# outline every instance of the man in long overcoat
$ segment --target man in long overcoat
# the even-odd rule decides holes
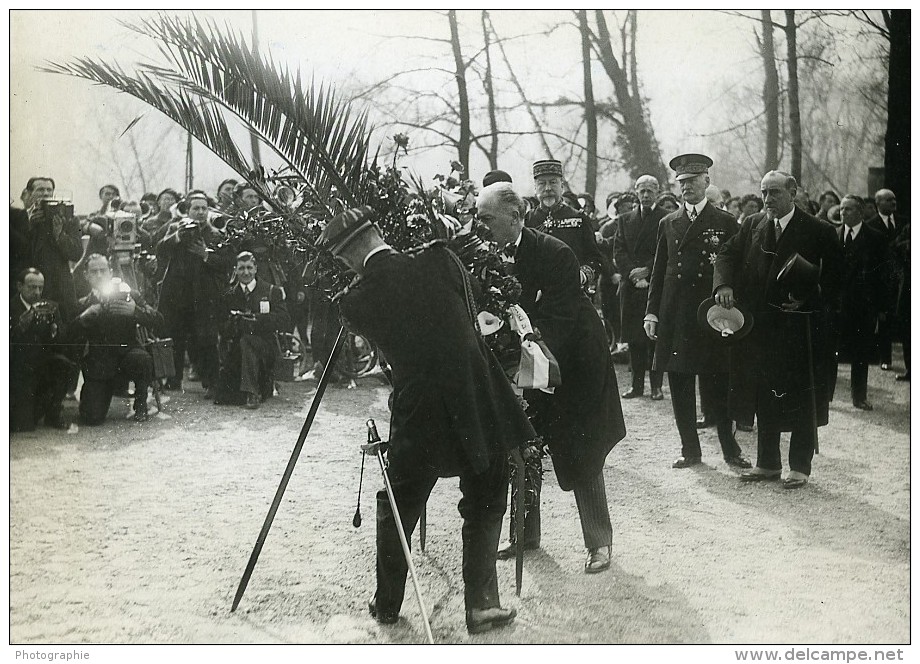
[[[696,375],[699,379],[702,396],[713,412],[723,457],[730,466],[750,469],[750,463],[744,456],[735,439],[728,411],[728,349],[719,340],[709,336],[697,323],[697,310],[701,303],[710,297],[713,269],[717,255],[724,245],[737,231],[737,223],[731,215],[714,207],[704,196],[710,181],[708,170],[713,160],[701,154],[684,154],[671,160],[670,165],[676,172],[685,204],[663,218],[659,226],[655,259],[650,282],[645,324],[646,335],[656,343],[654,369],[667,372],[675,421],[681,440],[681,455],[672,465],[676,468],[687,468],[701,463],[702,453],[696,423]]]
[[[467,272],[448,249],[438,246],[413,254],[400,254],[386,244],[373,224],[374,212],[368,205],[344,212],[330,221],[319,240],[361,277],[340,300],[342,314],[350,327],[378,345],[391,366],[394,394],[391,419],[388,473],[405,532],[409,540],[437,478],[459,476],[462,496],[458,508],[463,520],[463,572],[467,627],[470,632],[481,632],[511,623],[516,611],[500,608],[495,560],[507,498],[509,452],[532,444],[537,437],[500,365],[477,330]],[[377,495],[377,589],[368,609],[379,623],[396,623],[404,596],[407,568],[387,493],[381,490]]]
[[[477,200],[478,218],[488,226],[496,242],[514,248],[514,269],[522,289],[519,303],[558,362],[562,381],[551,395],[538,391],[525,391],[525,398],[534,410],[534,426],[548,446],[560,488],[574,491],[588,555],[584,571],[592,573],[609,569],[612,534],[602,469],[608,453],[626,435],[614,369],[601,319],[580,286],[578,258],[561,240],[523,226],[524,203],[509,183],[497,183],[483,189]],[[524,532],[528,542],[534,543],[534,534]],[[538,499],[533,509],[539,509]]]
[[[839,289],[842,266],[842,252],[833,226],[814,217],[793,205],[798,183],[787,173],[770,171],[761,182],[765,211],[746,218],[740,229],[717,256],[712,288],[717,303],[730,309],[737,300],[754,316],[753,331],[732,348],[730,404],[732,415],[738,422],[751,424],[756,413],[758,428],[758,452],[756,468],[741,475],[743,481],[777,480],[781,475],[780,432],[791,431],[789,458],[790,471],[783,485],[788,488],[800,488],[810,477],[817,433],[815,426],[827,425],[834,346],[829,320]],[[818,285],[803,298],[796,298],[776,280],[786,262],[796,253],[820,269]],[[814,387],[814,413],[812,409],[812,380]],[[806,342],[810,335],[811,354]]]
[[[622,394],[622,398],[635,398],[643,395],[646,369],[651,369],[649,377],[652,400],[663,399],[662,388],[663,372],[651,368],[653,360],[654,344],[645,334],[643,323],[648,300],[649,286],[655,255],[659,222],[668,213],[654,204],[660,190],[658,182],[652,175],[643,175],[637,179],[635,186],[640,206],[619,218],[614,244],[615,263],[621,275],[619,291],[622,339],[629,344],[630,366],[632,374],[632,385],[629,391]]]

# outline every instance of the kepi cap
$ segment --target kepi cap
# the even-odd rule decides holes
[[[541,176],[554,176],[563,177],[562,163],[560,161],[553,159],[547,159],[534,162],[533,167],[533,177],[535,178]]]
[[[333,253],[338,253],[368,227],[372,225],[376,215],[374,209],[368,205],[350,209],[335,216],[327,223],[318,239],[318,244]]]
[[[693,177],[702,174],[708,173],[708,168],[713,165],[712,159],[705,155],[696,153],[688,153],[674,157],[669,163],[669,167],[676,172],[676,180],[679,181]]]

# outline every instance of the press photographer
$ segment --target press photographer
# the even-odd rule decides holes
[[[214,399],[219,370],[217,340],[217,315],[221,294],[226,287],[233,251],[223,243],[223,236],[208,220],[210,200],[203,192],[191,192],[187,198],[189,216],[171,223],[164,237],[157,245],[157,260],[164,272],[160,293],[159,310],[165,318],[167,335],[175,340],[176,377],[167,384],[167,389],[181,390],[186,347],[191,347],[207,398]]]
[[[141,295],[119,279],[113,278],[109,260],[104,256],[95,253],[89,257],[86,264],[86,276],[92,291],[78,302],[78,314],[72,325],[72,338],[75,343],[86,343],[87,349],[81,360],[84,382],[80,395],[80,418],[82,423],[93,425],[103,422],[110,407],[113,395],[130,379],[135,384],[134,421],[147,421],[147,391],[152,379],[153,367],[152,359],[138,340],[137,326],[141,325],[156,332],[163,326],[163,317],[146,303]]]
[[[256,259],[252,253],[244,251],[237,256],[235,271],[237,284],[223,295],[222,305],[220,386],[215,404],[237,403],[256,410],[262,401],[273,394],[273,370],[278,351],[276,332],[290,327],[290,320],[281,289],[265,281],[256,279],[257,269]]]
[[[43,299],[44,277],[36,268],[27,268],[17,275],[17,294],[11,299],[10,307],[10,431],[33,431],[40,419],[44,418],[45,424],[55,428],[67,428],[68,424],[63,417],[62,406],[67,387],[67,378],[70,364],[60,353],[60,345],[65,333],[58,306],[55,302]]]

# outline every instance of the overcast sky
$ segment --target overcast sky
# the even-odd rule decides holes
[[[10,198],[16,200],[28,176],[45,173],[57,179],[59,192],[71,194],[80,213],[97,206],[97,188],[108,181],[118,182],[118,174],[101,148],[127,149],[122,134],[128,121],[145,110],[140,102],[74,78],[38,72],[35,68],[46,60],[63,61],[82,56],[98,57],[129,65],[153,54],[152,45],[119,25],[118,19],[136,19],[138,13],[107,11],[13,11],[11,17],[11,153]],[[728,122],[714,92],[761,74],[750,28],[742,29],[734,19],[709,11],[642,11],[639,20],[639,71],[665,160],[679,152],[705,150],[707,139],[698,135],[723,128]],[[260,43],[277,58],[332,82],[376,81],[417,63],[422,53],[434,53],[435,45],[385,37],[414,34],[447,37],[446,19],[429,12],[352,10],[299,12],[259,11]],[[508,49],[528,90],[544,90],[548,100],[560,94],[581,95],[580,53],[575,28],[561,28],[538,50],[521,43]],[[492,16],[499,34],[515,34],[544,28],[548,21],[571,19],[567,12],[495,11]],[[170,156],[167,169],[148,188],[183,187],[184,155],[179,131],[161,143]],[[198,145],[196,153],[196,185],[210,191],[230,172]],[[520,150],[500,162],[519,181],[529,181],[530,161],[543,155]],[[248,34],[251,29],[251,11],[204,12]],[[152,136],[167,122],[148,113],[136,129]],[[419,171],[439,172],[444,155],[433,155],[412,165]],[[477,13],[461,14],[475,32]],[[599,192],[609,191],[613,183],[600,183]],[[142,192],[126,192],[135,199]]]

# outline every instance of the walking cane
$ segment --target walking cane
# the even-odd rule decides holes
[[[340,353],[346,334],[344,326],[340,328],[331,352],[320,379],[309,411],[273,499],[238,587],[231,608],[231,613],[236,610],[242,598],[272,524],[274,518],[317,412],[325,390],[331,376],[332,370]]]
[[[815,455],[819,453],[816,401],[815,393],[816,389],[814,375],[811,324],[811,312],[804,312],[804,317],[806,330],[807,357],[809,376],[809,382],[811,411],[812,427],[814,434],[814,447]]]
[[[361,446],[362,452],[375,454],[377,458],[383,477],[388,498],[393,514],[400,541],[415,590],[429,643],[434,645],[434,641],[425,605],[411,555],[410,550],[387,471],[387,466],[383,454],[384,442],[379,438],[373,418],[366,421],[368,432],[368,443]]]
[[[515,540],[516,544],[515,551],[516,564],[515,571],[516,595],[520,597],[522,588],[525,514],[525,501],[526,463],[519,449],[514,449],[511,454],[512,459],[517,468],[515,476]]]

